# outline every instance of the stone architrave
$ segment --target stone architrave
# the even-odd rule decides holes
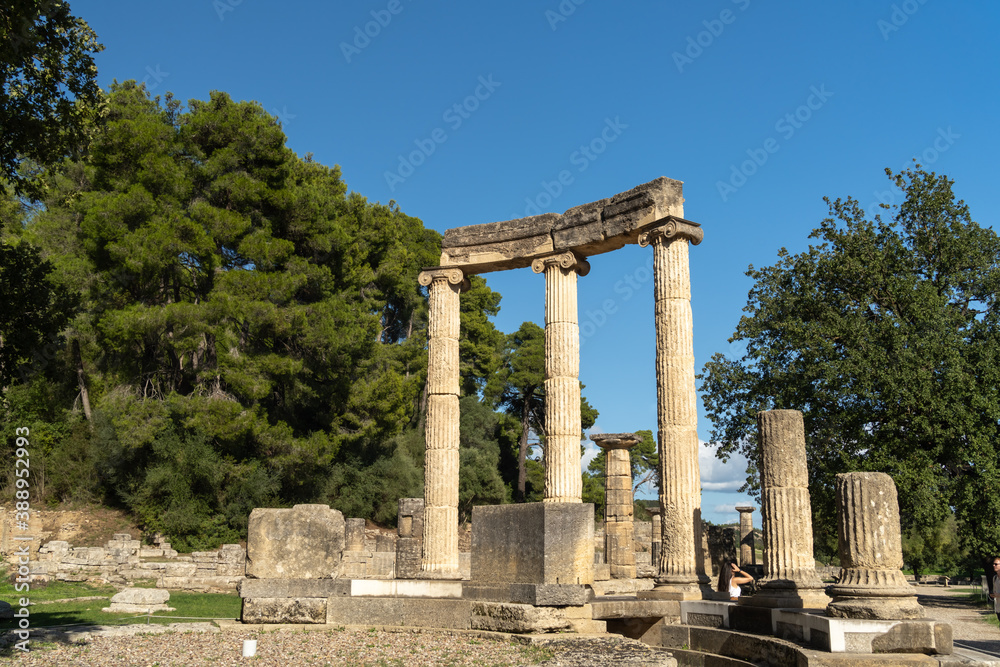
[[[651,515],[651,561],[654,571],[658,574],[659,559],[662,545],[662,528],[661,511],[659,507],[647,508],[647,512]]]
[[[543,502],[582,502],[582,484],[580,443],[582,431],[580,407],[579,358],[580,351],[577,300],[577,275],[585,276],[589,271],[590,265],[571,251],[534,260],[531,266],[535,273],[544,273],[546,290],[545,309],[545,427],[546,433],[544,453],[545,475]]]
[[[467,284],[464,272],[456,268],[429,268],[419,273],[418,282],[429,289],[428,342],[428,376],[427,381],[428,403],[425,434],[424,530],[421,578],[459,579],[458,522],[459,445],[459,375],[460,291]]]
[[[764,543],[764,575],[759,583],[758,592],[748,599],[740,598],[740,604],[776,608],[825,608],[829,602],[822,583],[815,569],[805,441],[802,413],[795,410],[773,410],[758,413],[759,440],[761,455],[762,514]]]
[[[741,566],[755,565],[755,547],[752,512],[756,509],[751,506],[743,506],[734,508],[739,512],[740,518],[739,528],[740,544],[740,552],[739,557]]]
[[[680,219],[671,219],[664,224],[646,231],[639,236],[639,244],[644,247],[652,245],[654,253],[654,277],[658,443],[660,486],[659,498],[662,511],[662,540],[655,588],[650,597],[681,600],[702,598],[701,585],[709,583],[707,577],[700,573],[700,479],[698,454],[697,413],[688,251],[689,243],[697,245],[704,236],[699,224]]]
[[[640,438],[632,432],[621,434],[591,434],[591,440],[606,453],[605,478],[605,562],[609,565],[611,577],[615,579],[632,579],[636,577],[636,564],[634,543],[633,494],[631,468],[630,449],[640,442]]]
[[[826,615],[845,618],[889,620],[923,618],[924,611],[901,571],[903,564],[896,485],[888,474],[873,472],[856,472],[836,475],[836,485],[839,555],[842,568],[839,582],[825,590],[834,600],[827,606]]]

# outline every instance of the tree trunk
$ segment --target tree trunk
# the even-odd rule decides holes
[[[529,417],[529,411],[527,402],[526,400],[522,410],[521,422],[522,430],[519,441],[518,460],[518,469],[517,502],[524,502],[526,493],[526,458],[528,446],[528,436],[530,428]]]
[[[85,374],[80,347],[79,340],[74,338],[72,344],[72,352],[77,371],[78,382],[80,393],[81,402],[83,407],[85,418],[88,422],[92,424],[92,414]]]

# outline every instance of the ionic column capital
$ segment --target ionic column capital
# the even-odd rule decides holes
[[[693,245],[698,245],[703,240],[704,232],[699,224],[679,218],[671,217],[664,224],[648,229],[640,234],[638,241],[641,248],[649,245],[677,239],[687,239]]]
[[[572,251],[565,252],[536,259],[532,261],[531,267],[533,271],[538,274],[544,273],[545,269],[549,266],[558,266],[563,269],[570,269],[574,270],[581,276],[586,276],[590,270],[590,264],[584,259],[578,256]]]
[[[418,283],[423,286],[429,286],[436,281],[446,281],[450,284],[459,286],[460,291],[468,288],[469,284],[464,272],[460,268],[454,267],[429,267],[421,271],[418,275]]]

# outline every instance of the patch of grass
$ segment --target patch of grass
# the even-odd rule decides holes
[[[549,648],[541,646],[528,644],[520,649],[521,659],[526,660],[526,664],[535,664],[549,660],[555,657],[555,652]]]
[[[24,592],[15,591],[15,584],[4,581],[0,585],[0,600],[5,601],[16,607],[20,598],[26,597],[33,602],[54,600],[101,595],[105,595],[109,597],[117,592],[114,586],[107,585],[99,585],[82,582],[73,582],[53,581],[43,585],[32,583],[28,591]]]
[[[126,613],[105,613],[100,610],[109,606],[111,597],[117,590],[110,586],[100,587],[64,582],[55,582],[45,589],[25,595],[6,596],[0,593],[0,597],[18,609],[20,597],[28,597],[32,602],[98,595],[106,596],[102,599],[54,603],[29,607],[31,627],[77,624],[108,624],[143,623],[147,621],[146,616],[135,618],[136,614]],[[199,593],[172,591],[167,604],[177,610],[170,612],[155,612],[149,620],[150,623],[165,624],[181,622],[197,622],[201,619],[234,619],[240,616],[241,601],[237,594]],[[14,628],[17,619],[0,622],[0,630]],[[187,619],[169,618],[174,616],[191,617]]]

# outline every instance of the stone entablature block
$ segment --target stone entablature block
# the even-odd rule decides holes
[[[527,267],[536,258],[567,251],[573,251],[584,257],[616,250],[628,244],[637,243],[640,233],[649,226],[671,220],[697,228],[698,224],[683,220],[682,182],[662,177],[611,197],[572,208],[561,214],[551,213],[512,220],[455,228],[446,231],[442,244],[441,266],[460,266],[468,274]]]

